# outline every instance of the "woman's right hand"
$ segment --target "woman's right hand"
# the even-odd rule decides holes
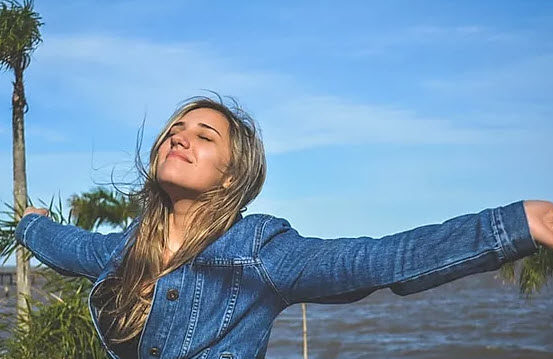
[[[45,216],[47,216],[49,215],[49,211],[45,208],[37,208],[30,206],[26,208],[23,213],[22,218],[26,215],[30,213],[33,213]]]

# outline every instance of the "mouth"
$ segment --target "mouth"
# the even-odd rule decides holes
[[[193,163],[192,162],[189,157],[185,154],[183,153],[179,153],[175,151],[173,151],[169,153],[166,158],[177,158],[186,162],[191,163]]]

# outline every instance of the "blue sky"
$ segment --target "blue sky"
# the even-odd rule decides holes
[[[113,168],[117,180],[132,180],[136,135],[143,118],[147,118],[141,155],[146,158],[153,139],[180,101],[195,95],[206,95],[205,88],[236,97],[260,124],[267,152],[268,176],[262,193],[248,208],[248,213],[263,212],[286,218],[301,234],[328,238],[364,235],[378,237],[524,199],[553,200],[553,39],[553,3],[544,1],[440,1],[334,2],[318,1],[261,3],[163,1],[72,1],[36,1],[35,8],[43,16],[43,39],[25,76],[29,107],[26,122],[28,185],[30,198],[46,200],[59,193],[63,199],[90,189],[94,182],[107,182]],[[0,201],[12,203],[11,114],[10,104],[12,73],[0,74],[0,165],[5,169],[0,177]]]

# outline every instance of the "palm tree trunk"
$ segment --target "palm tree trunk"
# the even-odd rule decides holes
[[[303,333],[303,358],[306,359],[308,358],[308,353],[307,348],[308,350],[307,343],[307,320],[306,309],[306,305],[305,303],[301,303],[302,313]]]
[[[24,115],[26,104],[23,81],[23,69],[14,69],[15,77],[13,94],[12,99],[12,117],[13,139],[13,188],[15,216],[18,221],[26,206],[27,202],[26,166],[25,153],[24,128]],[[18,317],[24,319],[21,315],[24,313],[25,301],[24,295],[30,296],[30,265],[29,260],[25,260],[28,255],[28,251],[20,245],[16,252],[16,258],[17,272],[16,276],[17,290],[17,309]],[[20,325],[24,321],[19,321]]]

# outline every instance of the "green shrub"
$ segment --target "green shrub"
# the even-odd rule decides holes
[[[69,278],[61,276],[48,268],[40,274],[47,280],[39,292],[43,295],[42,300],[27,298],[27,306],[26,311],[29,316],[25,326],[16,326],[13,316],[4,315],[8,321],[3,319],[3,331],[8,333],[9,337],[0,341],[1,358],[26,359],[108,359],[107,354],[103,348],[94,328],[87,305],[87,297],[92,284],[84,278]]]

